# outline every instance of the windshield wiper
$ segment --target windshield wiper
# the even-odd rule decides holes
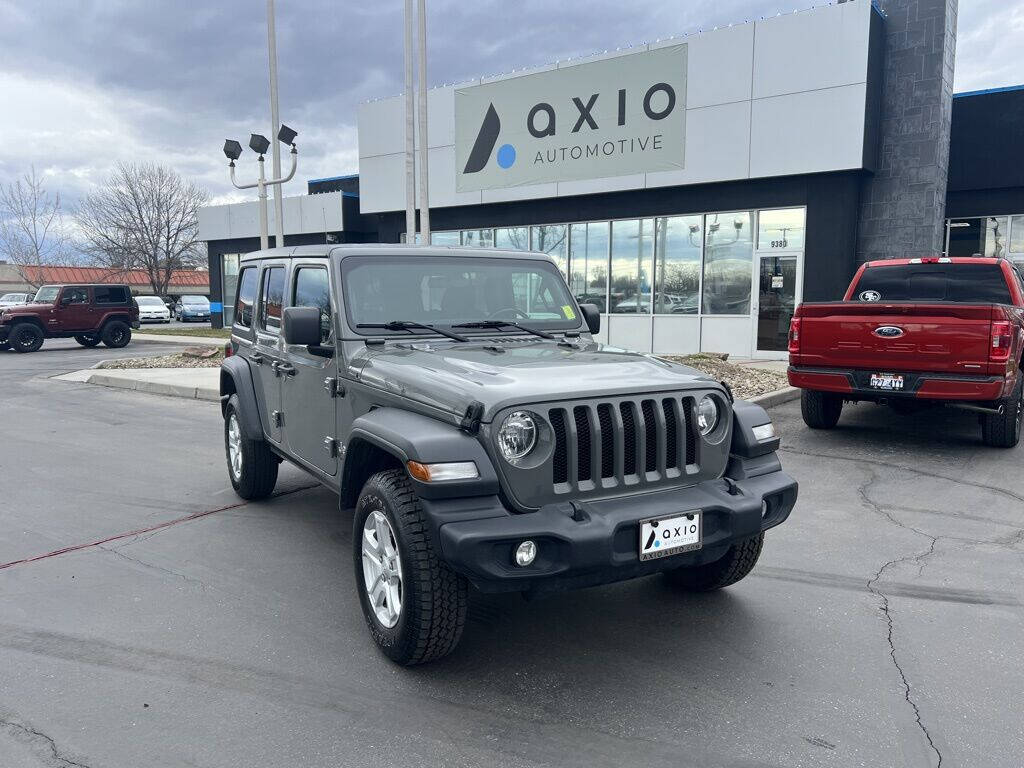
[[[488,320],[484,321],[479,321],[455,324],[452,325],[453,328],[461,328],[498,329],[506,327],[514,328],[537,336],[546,339],[554,339],[554,336],[546,332],[525,326],[513,321]]]
[[[401,330],[412,331],[412,329],[423,329],[460,342],[469,342],[467,338],[451,331],[431,325],[421,323],[412,321],[395,320],[384,323],[361,323],[356,325],[357,329],[365,328],[372,329],[380,329],[396,331]]]

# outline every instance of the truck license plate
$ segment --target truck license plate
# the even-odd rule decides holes
[[[902,390],[904,386],[904,377],[900,375],[880,373],[871,374],[869,383],[872,388],[887,390]]]
[[[641,561],[655,559],[678,553],[701,549],[702,542],[701,511],[697,510],[669,517],[653,518],[640,521],[639,556]]]

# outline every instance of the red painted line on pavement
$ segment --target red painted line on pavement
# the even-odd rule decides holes
[[[163,529],[172,526],[218,513],[235,509],[248,505],[249,501],[244,501],[210,510],[198,512],[151,526],[122,533],[98,540],[80,544],[72,545],[46,553],[4,563],[0,563],[0,570],[102,545],[111,542]],[[282,492],[271,498],[276,498],[316,487],[316,484],[297,488]]]

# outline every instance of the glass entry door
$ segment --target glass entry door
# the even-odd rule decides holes
[[[800,256],[797,254],[758,255],[756,306],[754,310],[754,348],[758,356],[783,358],[787,352],[789,327],[798,299]]]

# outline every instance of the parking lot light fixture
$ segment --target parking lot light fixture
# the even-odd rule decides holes
[[[242,148],[238,141],[226,140],[223,151],[229,160],[229,171],[232,184],[239,189],[257,188],[259,200],[260,246],[262,251],[269,247],[267,196],[267,187],[272,186],[276,187],[289,181],[294,177],[297,167],[297,148],[294,142],[298,132],[283,125],[277,137],[291,146],[291,165],[289,173],[285,177],[266,179],[264,154],[271,146],[271,142],[261,134],[250,134],[249,147],[258,154],[258,179],[253,183],[241,184],[236,180],[235,161],[241,156]]]
[[[297,132],[284,124],[281,124],[281,126],[277,136],[278,140],[287,145],[294,147],[297,134]]]
[[[232,162],[240,158],[242,151],[242,146],[238,141],[231,139],[226,139],[223,150],[226,157]]]
[[[250,135],[249,147],[261,157],[266,154],[271,145],[269,140],[263,135],[254,133]]]

